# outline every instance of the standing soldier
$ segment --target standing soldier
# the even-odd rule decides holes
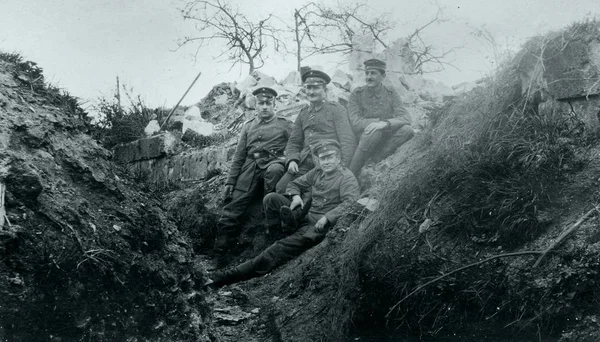
[[[366,86],[356,88],[351,94],[348,107],[349,117],[354,131],[359,138],[359,143],[350,165],[350,170],[358,177],[362,168],[371,155],[378,161],[382,160],[394,153],[397,148],[412,138],[414,134],[411,124],[410,115],[402,105],[398,93],[392,88],[382,84],[386,71],[386,63],[377,59],[371,59],[364,62],[365,68]]]
[[[300,223],[300,227],[295,233],[277,241],[253,259],[233,268],[213,274],[209,282],[205,286],[216,288],[266,274],[275,268],[298,256],[307,250],[323,241],[328,230],[332,227],[345,211],[347,206],[351,205],[359,196],[359,188],[356,178],[349,170],[342,166],[341,159],[340,145],[336,140],[326,139],[315,145],[313,151],[319,162],[319,166],[311,170],[304,175],[290,182],[287,189],[292,198],[276,193],[268,194],[263,201],[267,223],[272,226],[279,224],[279,214],[281,206],[288,206],[292,208],[305,205],[302,199],[305,193],[312,192],[313,202],[307,215]]]
[[[343,106],[326,100],[326,86],[332,80],[326,73],[316,70],[310,70],[302,75],[302,80],[305,91],[310,104],[301,110],[295,121],[292,133],[286,147],[285,152],[287,159],[287,171],[277,185],[277,193],[284,194],[289,182],[305,174],[315,166],[311,154],[311,146],[324,139],[333,139],[339,142],[341,146],[341,156],[343,165],[348,166],[352,158],[357,143],[349,121],[347,113]]]
[[[276,117],[274,112],[276,91],[267,87],[262,87],[252,91],[257,99],[257,116],[245,123],[241,132],[223,193],[224,202],[230,201],[223,207],[223,212],[218,222],[218,235],[214,247],[216,252],[224,252],[226,248],[236,244],[240,228],[239,218],[244,214],[250,201],[257,190],[262,190],[266,194],[274,191],[277,183],[285,172],[285,166],[284,150],[291,133],[292,125],[289,121],[283,118]]]

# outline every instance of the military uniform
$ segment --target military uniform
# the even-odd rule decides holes
[[[219,221],[220,228],[227,229],[235,227],[239,225],[238,219],[245,211],[252,197],[262,183],[264,194],[274,191],[277,183],[285,172],[285,164],[284,149],[291,132],[292,123],[285,119],[274,116],[266,122],[258,118],[251,119],[243,126],[226,182],[227,185],[235,185],[231,201],[223,209],[223,214]]]
[[[338,141],[341,145],[342,161],[345,165],[349,164],[356,146],[356,141],[346,111],[341,105],[330,102],[324,102],[320,108],[316,108],[310,105],[302,109],[296,119],[292,133],[287,144],[285,152],[287,159],[286,167],[289,162],[294,161],[299,165],[299,172],[294,175],[288,172],[284,175],[277,186],[277,193],[284,193],[288,183],[292,180],[304,174],[315,167],[310,150],[311,146],[320,141],[326,139],[333,139]]]
[[[348,106],[348,115],[354,132],[359,139],[358,146],[349,167],[357,176],[367,159],[371,156],[381,160],[392,154],[399,146],[411,139],[414,134],[411,124],[410,114],[405,109],[397,92],[392,88],[382,84],[374,89],[364,86],[356,88],[351,94]],[[388,124],[387,128],[374,131],[368,134],[362,133],[369,124],[382,121]],[[385,63],[375,60],[383,64],[385,69]],[[368,65],[369,61],[364,64]]]
[[[296,257],[312,247],[318,244],[325,238],[326,230],[318,233],[314,226],[324,215],[327,219],[329,227],[333,226],[344,212],[346,207],[355,201],[359,195],[359,186],[357,180],[350,170],[341,167],[330,173],[324,172],[319,166],[288,184],[287,193],[291,196],[298,195],[302,197],[306,193],[311,192],[313,201],[307,216],[301,221],[298,229],[295,233],[277,241],[253,259],[229,271],[224,272],[218,275],[211,284],[218,287],[262,275]],[[281,206],[289,206],[291,202],[288,196],[270,192],[263,200],[267,222],[279,221],[279,210]]]

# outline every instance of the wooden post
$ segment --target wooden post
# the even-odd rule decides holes
[[[199,72],[195,79],[193,81],[190,85],[186,91],[177,103],[171,110],[166,118],[160,127],[160,130],[162,130],[169,120],[171,116],[184,98],[191,89],[200,76],[201,74],[201,72]]]
[[[121,104],[120,89],[120,85],[119,78],[120,77],[116,76],[116,92],[115,96],[117,100],[118,104],[119,111],[121,111]]]
[[[4,184],[0,182],[0,229],[2,229],[4,225],[6,215],[5,208],[5,186]]]

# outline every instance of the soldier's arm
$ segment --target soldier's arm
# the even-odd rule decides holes
[[[364,130],[370,123],[378,121],[377,119],[370,119],[364,118],[360,104],[360,100],[359,100],[361,93],[355,90],[351,95],[349,100],[348,107],[348,114],[349,120],[354,132],[357,134],[361,134]]]
[[[310,192],[311,188],[314,183],[314,175],[317,169],[316,167],[305,174],[297,178],[289,183],[286,190],[286,194],[293,197],[293,196],[297,195],[302,197],[302,195]]]
[[[342,163],[346,166],[348,166],[352,159],[354,152],[356,148],[356,138],[350,124],[346,110],[341,106],[336,105],[333,113],[333,117],[339,142],[341,146]]]
[[[226,185],[235,185],[241,169],[245,161],[247,154],[247,139],[248,127],[251,123],[249,122],[244,125],[241,132],[239,137],[238,142],[228,174]]]
[[[403,105],[400,97],[398,93],[393,89],[390,92],[392,104],[393,112],[393,118],[388,120],[391,124],[391,128],[394,129],[399,128],[406,125],[411,125],[411,119],[410,115]]]
[[[302,149],[304,141],[304,133],[302,127],[301,113],[297,117],[293,125],[293,127],[285,149],[285,155],[287,159],[286,166],[290,161],[294,161],[298,162],[300,159],[300,152]]]
[[[340,185],[339,194],[340,192],[340,198],[343,202],[333,209],[329,211],[324,215],[333,226],[339,218],[344,214],[345,210],[351,206],[353,202],[357,200],[360,194],[360,190],[359,185],[355,177],[349,172],[344,174],[344,177]]]

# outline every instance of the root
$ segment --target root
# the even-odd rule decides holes
[[[419,286],[391,307],[386,316],[387,319],[393,311],[403,302],[410,297],[424,288],[444,278],[453,274],[469,268],[477,266],[499,258],[525,255],[540,254],[544,253],[540,251],[521,251],[523,252],[518,252],[502,254],[493,256],[481,261],[464,266],[444,274],[426,283]]]
[[[590,210],[583,216],[572,226],[561,234],[549,247],[542,251],[540,256],[535,263],[532,268],[536,268],[541,262],[541,261],[546,255],[549,252],[557,246],[571,233],[577,229],[577,228],[597,211],[599,211],[598,207],[594,207],[594,208]]]

